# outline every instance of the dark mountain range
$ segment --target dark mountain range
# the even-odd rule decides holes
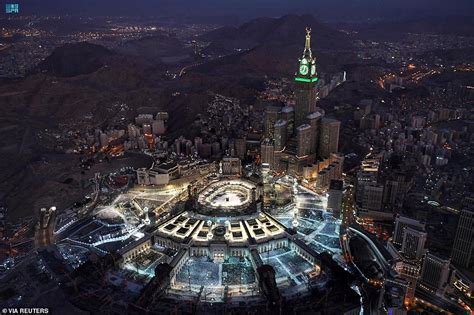
[[[317,21],[310,15],[288,15],[278,18],[259,18],[246,23],[238,27],[226,27],[215,30],[201,36],[201,39],[211,43],[206,52],[221,54],[226,54],[234,52],[240,49],[249,49],[254,48],[260,45],[279,46],[304,45],[305,28],[309,26],[312,30],[313,44],[316,49],[331,49],[331,50],[351,47],[348,37],[345,33],[335,30]]]
[[[239,73],[254,74],[261,77],[265,75],[273,77],[289,77],[294,73],[297,59],[303,51],[305,40],[305,29],[308,25],[312,30],[311,37],[313,52],[318,60],[318,65],[324,64],[323,71],[327,73],[336,72],[342,70],[345,64],[355,60],[352,50],[352,44],[350,36],[343,32],[334,29],[317,21],[311,15],[287,15],[280,18],[259,18],[246,23],[238,27],[226,27],[212,31],[203,35],[201,39],[210,42],[205,52],[214,54],[227,56],[195,68],[191,71],[221,75],[227,73]]]
[[[105,65],[107,58],[112,56],[113,52],[102,46],[84,42],[75,44],[66,44],[54,50],[53,53],[40,63],[35,70],[62,77],[70,77],[78,75],[91,73],[96,71],[100,68]]]

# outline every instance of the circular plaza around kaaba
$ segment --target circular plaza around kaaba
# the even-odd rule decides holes
[[[255,203],[261,196],[264,193],[260,190],[257,190],[257,185],[249,181],[241,179],[237,179],[227,180],[225,179],[213,181],[207,185],[204,189],[200,191],[197,200],[196,211],[201,214],[213,216],[236,216],[250,214],[256,212]]]

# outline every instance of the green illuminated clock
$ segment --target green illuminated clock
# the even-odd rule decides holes
[[[300,65],[299,69],[300,73],[300,74],[305,75],[307,75],[309,70],[307,65]]]
[[[311,67],[311,74],[313,77],[316,73],[316,67],[317,66],[313,65]]]

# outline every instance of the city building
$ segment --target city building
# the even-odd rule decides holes
[[[463,209],[460,213],[456,234],[452,250],[451,257],[453,263],[460,266],[464,268],[470,269],[474,268],[474,211],[471,209]]]
[[[269,165],[270,169],[272,169],[274,165],[274,155],[275,147],[272,139],[267,138],[262,141],[260,148],[261,160],[261,164],[265,163]]]
[[[163,185],[167,185],[171,179],[173,179],[177,177],[179,173],[179,169],[177,163],[163,163],[161,164],[154,164],[150,169],[140,168],[136,171],[138,183],[140,185],[157,185],[161,186]]]
[[[416,288],[420,277],[421,266],[418,261],[411,261],[402,259],[398,259],[394,265],[394,269],[398,274],[401,279],[405,280],[407,284],[407,288],[405,298],[406,303],[410,304],[414,303],[415,295]],[[390,242],[388,242],[389,246],[388,245],[389,251],[391,247],[396,252],[395,257],[398,253],[398,250],[393,247]]]
[[[383,190],[383,186],[376,184],[368,184],[365,185],[362,199],[361,204],[361,208],[359,209],[359,213],[366,213],[368,217],[376,218],[380,215],[380,211],[382,206]]]
[[[153,134],[158,135],[162,135],[166,132],[165,121],[163,120],[156,120],[154,121],[153,121],[151,126]]]
[[[304,157],[309,155],[313,153],[311,151],[312,147],[312,142],[313,138],[312,136],[313,130],[310,125],[306,124],[303,124],[298,127],[297,128],[297,156],[300,157]]]
[[[371,159],[369,160],[365,160],[362,162],[361,169],[357,172],[356,183],[355,201],[356,201],[357,212],[359,216],[368,216],[369,209],[366,201],[368,198],[369,190],[379,189],[378,181],[379,161],[376,159]],[[371,210],[380,211],[382,200],[379,200],[374,210],[374,206],[371,207]],[[374,188],[368,188],[370,187],[376,187]]]
[[[427,233],[418,229],[410,227],[405,227],[403,234],[403,242],[401,251],[404,257],[408,259],[415,260],[420,260],[424,253],[424,248],[427,238]]]
[[[275,122],[279,119],[279,115],[281,110],[281,106],[270,105],[266,107],[265,112],[264,129],[265,137],[270,138],[270,139],[274,138],[274,128]]]
[[[311,154],[316,153],[317,153],[317,149],[319,146],[319,139],[320,131],[321,125],[320,127],[322,115],[320,112],[312,112],[314,113],[310,113],[307,117],[307,121],[308,123],[311,127],[311,145],[310,150]]]
[[[420,277],[420,287],[433,293],[442,294],[446,288],[450,283],[452,275],[452,271],[450,268],[450,259],[443,258],[437,255],[431,253],[427,253],[424,258]]]
[[[334,119],[326,118],[322,118],[321,123],[319,146],[318,156],[326,158],[332,153],[338,152],[339,141],[340,121]]]
[[[339,219],[340,217],[341,212],[342,208],[343,192],[343,181],[341,180],[336,180],[332,179],[330,183],[328,194],[328,206],[327,204],[328,211],[332,211],[333,215],[334,218]]]
[[[397,213],[402,206],[405,199],[406,193],[409,189],[413,183],[412,176],[408,176],[405,172],[394,171],[393,173],[389,174],[389,176],[385,178],[384,187],[384,198],[383,196],[384,207]]]
[[[280,119],[285,120],[287,123],[287,136],[289,137],[293,136],[295,127],[295,112],[294,107],[288,106],[286,106],[281,109],[280,115]]]
[[[380,115],[376,114],[371,114],[369,115],[364,115],[360,120],[360,129],[363,130],[378,130],[380,127]]]
[[[417,220],[406,217],[399,215],[398,214],[395,220],[395,225],[394,232],[392,238],[392,243],[401,247],[403,243],[405,230],[408,227],[414,230],[417,230],[424,231],[425,227],[425,223],[421,222]]]
[[[247,153],[247,142],[245,138],[239,138],[235,139],[235,152],[236,156],[240,158],[240,159],[244,159]]]
[[[164,122],[166,127],[168,122],[169,116],[168,112],[158,112],[155,117],[155,120],[160,120]]]
[[[224,157],[221,162],[221,171],[222,175],[227,176],[240,176],[241,172],[241,161],[239,158],[233,157]]]
[[[288,131],[287,130],[287,121],[285,120],[280,119],[275,123],[274,128],[274,137],[275,149],[276,151],[280,151],[284,150],[286,144]]]

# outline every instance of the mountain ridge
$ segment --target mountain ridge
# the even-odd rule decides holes
[[[305,27],[312,27],[313,45],[319,49],[349,48],[348,35],[319,22],[312,15],[286,15],[278,18],[260,18],[252,20],[243,24],[238,27],[224,27],[207,33],[201,36],[200,39],[211,43],[204,52],[208,53],[227,54],[240,49],[251,49],[263,44],[275,46],[292,45],[304,45]],[[297,36],[301,33],[301,37]]]

